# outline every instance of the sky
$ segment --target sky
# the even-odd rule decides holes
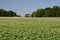
[[[34,11],[40,8],[43,8],[56,6],[60,6],[60,0],[0,0],[0,9],[4,9],[8,11],[11,10],[15,12],[19,15],[23,16],[28,13],[29,14],[30,14]]]

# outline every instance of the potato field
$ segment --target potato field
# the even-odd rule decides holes
[[[12,18],[8,17],[10,18],[0,18],[0,40],[60,40],[60,18],[56,17],[57,18],[18,18],[20,17],[16,18]]]

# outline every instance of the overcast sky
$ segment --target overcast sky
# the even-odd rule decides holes
[[[55,6],[60,6],[60,0],[0,0],[0,9],[11,10],[15,11],[16,13],[23,16],[27,13],[31,13],[30,14],[34,11],[40,8],[42,8],[51,7],[57,5]]]

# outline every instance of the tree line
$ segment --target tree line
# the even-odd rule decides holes
[[[60,17],[60,7],[58,6],[55,6],[51,7],[53,8],[49,7],[42,9],[38,9],[31,14],[31,17]]]
[[[15,16],[20,17],[20,15],[17,15],[16,12],[12,11],[13,10],[7,11],[3,9],[0,9],[0,17],[17,17]]]
[[[25,17],[60,17],[60,7],[58,6],[55,6],[51,7],[47,7],[43,9],[40,9],[42,8],[35,10],[37,11],[32,12],[32,14],[25,14]],[[0,9],[0,17],[21,17],[21,15],[17,15],[17,13],[11,10],[9,11],[3,10],[5,9]]]

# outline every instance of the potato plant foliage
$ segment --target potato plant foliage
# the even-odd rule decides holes
[[[60,40],[60,18],[0,18],[0,40]]]

